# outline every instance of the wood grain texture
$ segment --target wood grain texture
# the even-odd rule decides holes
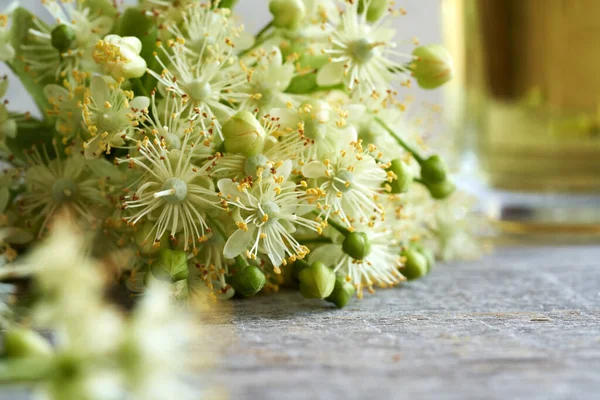
[[[455,263],[439,266],[428,278],[393,289],[380,291],[339,311],[322,302],[305,300],[293,292],[233,302],[231,313],[209,312],[205,321],[214,340],[210,345],[215,353],[222,355],[221,360],[203,380],[222,388],[229,387],[229,399],[487,399],[598,399],[600,395],[600,246],[542,246],[504,247],[480,261]],[[5,392],[1,399],[26,399],[14,393]]]

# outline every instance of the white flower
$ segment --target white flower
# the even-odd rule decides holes
[[[254,259],[259,252],[266,254],[276,269],[281,265],[285,265],[288,257],[292,262],[297,257],[302,258],[308,253],[308,249],[297,241],[293,236],[297,226],[302,226],[315,231],[321,231],[320,225],[316,221],[302,216],[311,211],[312,207],[308,206],[305,200],[306,195],[298,189],[304,185],[296,185],[291,182],[284,182],[289,172],[279,170],[281,175],[275,178],[269,177],[261,179],[252,186],[244,182],[240,183],[233,182],[230,178],[219,180],[218,185],[223,201],[231,208],[238,228],[228,239],[224,249],[224,255],[228,258],[234,258],[245,251],[248,257]]]
[[[8,110],[6,106],[6,101],[1,103],[0,104],[0,146],[5,146],[5,142],[7,138],[14,138],[17,133],[17,123],[15,118],[11,117]],[[0,78],[0,99],[3,98],[8,88],[8,81],[7,77],[2,77],[4,78]]]
[[[198,398],[198,394],[194,388],[182,379],[187,375],[196,354],[192,350],[199,333],[190,320],[171,300],[171,294],[169,288],[164,284],[154,281],[133,314],[133,318],[127,330],[121,353],[129,356],[127,367],[124,371],[128,394],[127,399],[138,400],[154,400],[173,399],[190,400]]]
[[[83,115],[85,124],[92,138],[84,143],[86,157],[93,158],[103,153],[110,154],[113,147],[123,147],[137,125],[136,117],[140,115],[142,111],[147,110],[151,100],[143,96],[133,98],[133,92],[121,90],[120,84],[107,83],[103,77],[94,76],[91,81],[91,85],[85,96],[83,103]]]
[[[148,234],[148,238],[154,233],[154,243],[160,243],[160,238],[168,231],[173,241],[177,233],[183,232],[184,251],[191,247],[196,249],[196,242],[206,242],[208,227],[203,216],[205,207],[216,207],[219,203],[209,171],[213,164],[211,159],[199,168],[191,163],[195,143],[189,143],[189,137],[186,136],[181,146],[182,150],[168,150],[165,143],[157,139],[151,140],[146,138],[138,143],[139,157],[130,157],[118,161],[129,162],[131,167],[138,166],[145,172],[136,185],[135,191],[125,199],[124,206],[132,214],[126,219],[132,226],[142,220],[151,220],[155,224]]]
[[[183,38],[178,38],[174,41],[169,41],[169,49],[161,47],[166,63],[157,55],[157,59],[162,68],[161,74],[151,70],[147,71],[159,81],[159,89],[176,95],[188,101],[188,106],[199,108],[206,118],[214,123],[216,131],[222,139],[220,130],[221,126],[219,119],[227,118],[235,112],[233,108],[222,103],[236,104],[246,99],[249,95],[242,92],[241,88],[250,78],[251,72],[242,65],[236,64],[231,52],[224,53],[220,52],[199,62],[197,57],[191,56],[184,45],[185,41]],[[218,45],[229,45],[226,43]]]
[[[317,179],[318,189],[308,189],[318,198],[324,198],[323,204],[319,203],[320,215],[329,218],[332,214],[338,217],[351,228],[357,218],[361,224],[373,224],[378,215],[383,212],[382,206],[378,201],[383,185],[387,178],[386,165],[379,163],[373,155],[376,151],[375,146],[369,146],[369,151],[365,151],[359,141],[354,142],[328,159],[321,161],[313,161],[303,165],[302,174],[307,178]],[[382,154],[374,154],[380,159]]]
[[[101,65],[103,72],[108,74],[115,79],[123,79],[138,78],[145,74],[147,66],[145,60],[139,55],[142,49],[142,42],[136,37],[122,37],[112,34],[97,42],[94,50],[93,57],[96,63]]]
[[[266,113],[275,107],[283,107],[289,104],[293,104],[297,105],[298,101],[291,95],[285,93],[296,73],[295,67],[293,61],[289,60],[284,63],[280,49],[274,46],[268,53],[261,49],[251,53],[250,61],[254,69],[252,76],[244,90],[251,96],[241,104],[240,108],[253,109],[257,109],[262,113]]]
[[[361,299],[363,288],[367,288],[369,292],[373,292],[374,285],[384,288],[394,286],[405,279],[399,271],[402,266],[400,253],[402,248],[389,229],[385,228],[366,231],[370,245],[370,253],[362,260],[356,260],[344,252],[340,244],[329,244],[318,247],[312,251],[309,258],[311,262],[320,261],[334,268],[335,272],[344,276],[348,282],[352,282],[357,290],[357,296]]]
[[[259,169],[264,178],[274,169],[278,169],[285,162],[291,162],[301,155],[309,142],[302,133],[297,130],[288,129],[282,131],[278,119],[268,114],[259,119],[260,125],[264,129],[266,138],[264,146],[261,152],[247,157],[241,154],[227,154],[219,159],[213,171],[213,175],[218,178],[230,178],[234,180],[240,180],[250,177],[256,180]]]
[[[8,25],[8,21],[11,13],[15,9],[18,4],[18,1],[13,1],[4,9],[3,13],[0,13],[0,61],[11,62],[14,58],[16,53],[14,48],[11,42],[12,39]]]
[[[99,209],[107,205],[107,201],[104,182],[89,171],[85,163],[84,157],[77,153],[73,154],[65,159],[58,157],[50,160],[45,147],[41,152],[35,148],[25,154],[30,164],[25,175],[25,181],[27,189],[19,200],[20,213],[26,217],[30,225],[42,221],[39,231],[41,235],[51,217],[61,209],[66,209],[89,224],[93,221]],[[59,149],[55,146],[54,150],[59,156]]]
[[[64,81],[63,85],[51,84],[45,85],[43,91],[45,96],[50,106],[46,112],[48,116],[56,119],[55,127],[58,132],[68,139],[73,137],[80,138],[85,130],[82,112],[81,111],[86,88],[83,82],[86,78],[86,74],[73,74],[73,79]]]
[[[302,135],[309,143],[300,157],[301,160],[319,160],[329,156],[342,146],[357,140],[357,134],[354,127],[345,125],[348,112],[339,108],[332,108],[327,102],[315,99],[305,102],[298,107],[276,108],[271,111],[271,116],[277,118],[280,125],[286,130],[299,130]]]
[[[57,25],[49,27],[39,19],[33,19],[34,28],[29,30],[29,41],[21,47],[24,62],[37,79],[41,80],[47,77],[53,77],[57,80],[61,77],[69,77],[72,71],[84,71],[88,73],[96,69],[92,55],[94,45],[98,40],[109,32],[113,24],[112,18],[106,15],[92,14],[86,3],[81,1],[47,0],[42,3],[51,14]],[[53,44],[53,33],[57,36],[56,28],[61,31],[62,39],[54,43],[62,42],[58,50]]]
[[[413,59],[411,55],[404,54],[396,50],[396,43],[394,39],[396,31],[390,27],[387,18],[383,18],[373,25],[368,24],[365,13],[358,13],[359,1],[346,0],[346,7],[342,14],[340,23],[335,27],[331,26],[330,48],[323,51],[330,56],[330,62],[318,71],[317,81],[320,86],[330,86],[344,82],[351,92],[357,92],[360,97],[364,98],[378,91],[387,89],[393,80],[402,79],[407,85],[409,75],[405,63]]]

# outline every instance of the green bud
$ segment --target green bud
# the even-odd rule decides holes
[[[7,330],[4,334],[4,348],[6,356],[10,358],[22,358],[44,356],[50,356],[53,352],[52,348],[49,342],[37,332],[33,330],[19,327],[15,327]]]
[[[235,289],[235,292],[245,297],[250,297],[260,292],[266,283],[266,278],[263,272],[257,267],[251,265],[237,271],[237,273],[231,276],[229,284]]]
[[[134,241],[137,246],[139,250],[141,255],[146,256],[150,256],[157,253],[161,248],[168,248],[168,240],[167,235],[162,236],[158,243],[154,243],[155,235],[153,231],[153,223],[145,223],[138,227],[134,234]]]
[[[421,179],[427,183],[440,183],[446,180],[447,176],[446,168],[445,164],[439,155],[432,155],[421,164]]]
[[[372,23],[378,21],[384,14],[388,10],[389,6],[389,0],[372,0],[367,11],[367,21]],[[364,10],[365,4],[365,0],[359,0],[358,12],[362,14]]]
[[[335,304],[338,308],[342,308],[346,306],[352,297],[355,293],[355,288],[351,283],[346,281],[343,277],[337,275],[335,282],[334,288],[329,297],[326,298],[327,301]]]
[[[413,75],[416,79],[420,87],[424,89],[434,89],[444,84],[452,79],[454,73],[452,60],[448,51],[441,45],[418,46],[413,52],[413,56],[416,58],[412,64],[411,68]]]
[[[426,183],[426,187],[427,187],[431,195],[434,199],[441,200],[446,198],[450,196],[456,189],[455,184],[448,180],[446,180],[440,183],[432,184]]]
[[[187,261],[187,257],[186,252],[167,249],[161,249],[156,260],[151,264],[151,271],[153,276],[160,280],[174,282],[187,279],[189,273]]]
[[[400,271],[409,281],[418,279],[424,276],[428,273],[428,261],[426,257],[421,253],[412,247],[404,251],[402,255],[406,260],[404,266]]]
[[[404,193],[408,192],[410,186],[413,181],[413,176],[412,172],[409,167],[404,161],[397,159],[391,161],[391,165],[386,171],[392,172],[397,176],[393,181],[388,183],[391,188],[391,193],[395,194]]]
[[[423,246],[421,243],[417,243],[412,246],[412,247],[421,254],[427,259],[427,273],[428,273],[432,270],[436,263],[435,256],[432,250]]]
[[[76,38],[75,31],[70,27],[66,25],[62,24],[54,28],[51,32],[51,42],[53,47],[62,53],[70,49],[72,45]]]
[[[269,4],[269,9],[273,17],[273,26],[287,30],[294,31],[298,29],[302,23],[306,15],[306,8],[302,0],[271,0]]]
[[[322,299],[328,297],[333,291],[335,284],[336,276],[332,269],[331,269],[321,262],[315,262],[310,266],[301,270],[298,275],[300,283],[300,292],[305,298],[312,299]]]
[[[223,125],[222,130],[224,138],[224,147],[227,152],[243,154],[246,157],[258,154],[263,150],[265,141],[266,133],[263,127],[253,114],[247,111],[241,111],[236,114]]]
[[[342,248],[344,252],[353,258],[357,260],[362,260],[369,255],[371,249],[367,234],[363,232],[352,232],[347,235],[342,244]]]

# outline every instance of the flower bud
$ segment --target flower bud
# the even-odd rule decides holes
[[[405,276],[407,280],[415,280],[420,278],[426,275],[429,271],[427,258],[421,253],[414,248],[410,247],[401,254],[406,260],[403,268],[400,269],[400,272]]]
[[[156,260],[151,264],[151,271],[153,276],[160,280],[174,282],[187,279],[189,272],[188,270],[187,257],[186,253],[182,251],[178,251],[167,249],[161,249]]]
[[[441,200],[446,198],[450,196],[456,189],[455,184],[448,180],[442,181],[444,182],[434,184],[426,183],[426,186],[429,191],[431,195],[434,199]]]
[[[222,131],[224,138],[224,146],[226,151],[232,153],[238,153],[248,157],[259,153],[263,150],[266,134],[264,129],[260,123],[253,114],[247,111],[240,111],[223,124]]]
[[[160,249],[164,249],[168,247],[168,239],[166,235],[163,236],[158,243],[155,243],[155,235],[153,231],[154,224],[150,223],[145,223],[138,227],[134,234],[134,241],[137,246],[141,255],[146,256],[150,256],[157,253]]]
[[[326,298],[327,301],[335,304],[338,308],[342,308],[346,306],[352,297],[355,293],[355,288],[351,283],[346,281],[342,276],[336,277],[334,288],[329,297]]]
[[[116,79],[125,78],[123,79],[138,78],[144,75],[147,66],[146,62],[140,55],[142,48],[142,42],[136,37],[130,36],[122,37],[113,34],[107,36],[96,45],[93,57],[96,63],[102,65],[104,71]]]
[[[395,176],[392,181],[388,183],[391,189],[390,193],[396,194],[408,192],[410,186],[413,181],[413,176],[412,172],[409,167],[404,161],[397,159],[391,161],[391,166],[387,170],[388,172],[392,172]]]
[[[238,270],[236,274],[232,275],[229,283],[235,290],[235,292],[245,297],[250,297],[260,292],[266,283],[266,278],[263,272],[257,266],[250,265]]]
[[[273,17],[273,26],[292,31],[297,30],[302,23],[306,15],[306,8],[302,0],[271,0],[269,4],[269,9]]]
[[[322,299],[328,297],[332,292],[335,286],[336,276],[332,269],[331,269],[321,262],[316,262],[308,267],[301,270],[298,275],[300,283],[300,292],[305,298],[312,299]]]
[[[445,164],[441,158],[437,155],[432,155],[421,164],[421,179],[427,183],[440,183],[446,180],[447,176],[446,168]]]
[[[420,243],[415,243],[412,247],[421,254],[427,259],[427,273],[428,273],[432,270],[436,263],[435,256],[433,252],[433,251],[428,248],[427,248]]]
[[[444,84],[452,79],[454,73],[452,60],[448,51],[441,45],[418,46],[412,53],[416,58],[411,66],[412,72],[420,87],[424,89],[434,89]]]
[[[12,358],[21,358],[43,356],[50,356],[53,352],[52,347],[48,341],[34,330],[18,327],[7,329],[4,335],[4,350],[7,357]]]
[[[384,14],[390,6],[389,4],[390,0],[371,0],[370,4],[367,11],[367,21],[372,23],[378,21]],[[365,3],[366,0],[359,0],[358,11],[360,13],[364,13]]]
[[[55,27],[51,32],[51,42],[53,47],[62,53],[70,49],[72,45],[76,38],[76,34],[74,30],[70,27],[64,24],[62,24]]]
[[[344,252],[356,260],[362,260],[369,255],[371,249],[367,234],[363,232],[352,232],[347,235],[342,244],[342,248]]]

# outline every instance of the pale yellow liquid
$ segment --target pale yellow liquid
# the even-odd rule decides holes
[[[457,76],[447,89],[447,115],[451,128],[457,133],[458,152],[473,151],[478,161],[477,170],[492,187],[517,191],[600,193],[600,0],[443,0],[443,10],[445,41],[455,60]]]

